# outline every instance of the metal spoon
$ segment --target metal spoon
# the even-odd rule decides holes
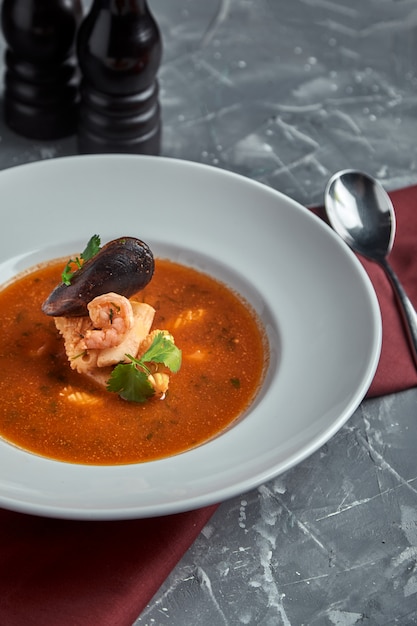
[[[390,280],[398,301],[409,338],[414,360],[417,367],[417,313],[394,272],[387,260],[394,242],[396,222],[394,210],[391,200],[381,184],[366,174],[352,170],[343,170],[334,174],[328,182],[325,192],[325,208],[330,225],[346,242],[352,249],[380,265],[386,273]]]

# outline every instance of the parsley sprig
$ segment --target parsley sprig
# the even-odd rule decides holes
[[[154,390],[147,377],[152,373],[150,366],[152,364],[163,364],[174,373],[181,368],[182,353],[175,344],[171,336],[167,335],[162,332],[158,332],[153,339],[152,343],[146,352],[138,359],[126,354],[131,362],[117,365],[112,372],[110,378],[107,382],[107,390],[113,392],[117,393],[125,400],[136,402],[144,402],[154,395]]]
[[[100,249],[101,245],[100,237],[97,235],[93,235],[88,242],[85,249],[81,254],[73,259],[69,259],[69,260],[64,269],[61,276],[62,282],[66,285],[70,285],[73,277],[76,272],[82,267],[83,263],[87,261],[97,254]]]

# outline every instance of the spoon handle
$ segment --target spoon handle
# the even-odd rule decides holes
[[[399,303],[405,325],[407,330],[410,343],[415,364],[417,365],[417,313],[395,273],[387,261],[384,259],[379,262],[380,264],[385,271],[391,282]]]

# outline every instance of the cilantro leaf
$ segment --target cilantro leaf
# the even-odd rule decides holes
[[[75,272],[73,268],[75,263],[71,258],[66,265],[62,273],[61,278],[63,284],[68,285],[67,286],[71,284],[71,280]]]
[[[144,363],[154,362],[155,363],[162,363],[174,373],[178,372],[181,366],[182,357],[182,353],[175,344],[172,337],[161,332],[158,332],[155,336],[151,345],[148,349],[142,356],[140,360]]]
[[[100,237],[97,235],[93,235],[88,242],[84,250],[80,255],[81,256],[74,259],[69,259],[62,273],[61,278],[62,282],[67,286],[71,284],[71,281],[76,271],[82,267],[83,262],[87,261],[97,254],[100,249]]]
[[[93,235],[88,242],[86,247],[81,254],[81,258],[84,261],[88,261],[99,252],[101,245],[100,235]]]
[[[132,362],[127,364],[118,364],[113,370],[110,378],[107,382],[107,390],[118,393],[122,398],[128,401],[144,402],[155,393],[148,379],[148,375],[145,371],[138,369],[137,362]]]
[[[143,402],[154,395],[154,390],[148,378],[151,371],[148,365],[152,363],[157,364],[163,364],[175,373],[179,370],[181,365],[182,353],[175,344],[171,335],[164,334],[163,331],[156,333],[150,346],[146,352],[138,359],[128,354],[124,355],[132,362],[119,364],[113,369],[107,384],[106,390],[117,393],[125,400],[137,402]]]

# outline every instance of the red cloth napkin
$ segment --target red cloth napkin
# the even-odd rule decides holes
[[[211,506],[200,510],[156,519],[104,522],[83,522],[48,519],[0,510],[0,625],[12,626],[131,626],[172,569],[197,536],[217,507]],[[368,396],[375,396],[405,389],[417,385],[417,374],[402,325],[402,321],[389,282],[376,264],[362,260],[375,286],[382,310],[383,326],[383,343],[380,363]],[[417,186],[391,193],[397,213],[397,235],[390,261],[413,302],[417,307],[417,275],[414,268],[417,263]]]
[[[131,626],[172,569],[194,540],[216,509],[216,505],[195,511],[152,519],[102,522],[66,521],[38,517],[0,510],[0,625],[5,626]]]

